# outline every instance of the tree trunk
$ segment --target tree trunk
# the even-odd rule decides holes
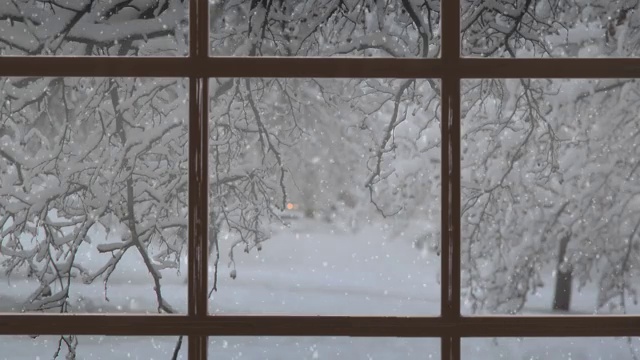
[[[569,234],[560,241],[557,268],[555,293],[553,303],[553,310],[560,311],[569,311],[571,298],[572,284],[572,269],[561,266],[564,261],[568,244],[570,239]]]

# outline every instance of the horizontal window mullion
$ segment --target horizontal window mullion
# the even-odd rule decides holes
[[[528,317],[515,316],[493,317],[467,317],[450,320],[422,317],[350,317],[328,316],[212,316],[205,318],[185,316],[95,315],[46,315],[16,314],[0,316],[0,335],[56,335],[65,334],[88,335],[149,335],[252,336],[350,336],[373,337],[559,337],[598,336],[640,336],[640,316],[584,316]]]
[[[590,337],[599,336],[640,336],[640,316],[608,316],[599,315],[595,316],[506,316],[484,317],[462,317],[455,327],[458,334],[463,337],[576,337],[585,336]]]
[[[465,58],[444,63],[441,59],[375,58],[284,58],[262,57],[166,58],[110,58],[88,57],[84,58],[56,57],[0,57],[0,76],[119,76],[152,77],[304,77],[345,78],[440,78],[448,75],[460,78],[633,78],[640,77],[640,59],[479,59]]]
[[[189,77],[193,70],[189,65],[193,62],[188,58],[116,58],[80,57],[73,58],[67,57],[0,57],[0,76],[51,77]]]
[[[354,58],[269,58],[261,57],[243,58],[227,57],[205,58],[108,58],[88,57],[84,58],[40,57],[0,57],[0,76],[48,76],[137,77],[303,77],[336,78],[435,78],[443,76],[441,59]]]
[[[448,64],[446,71],[452,71],[460,78],[636,78],[640,77],[640,59],[622,58],[578,59],[561,58],[547,59],[494,59],[464,58],[455,64]]]
[[[309,77],[340,78],[440,78],[448,75],[460,78],[640,78],[640,59],[479,59],[465,58],[444,63],[441,59],[375,58],[283,58],[261,57],[169,58],[111,58],[89,57],[84,58],[58,57],[0,57],[0,76],[121,76],[144,77]]]
[[[202,335],[215,336],[250,335],[293,336],[344,336],[387,337],[391,336],[404,337],[435,337],[450,333],[452,325],[445,325],[441,318],[408,317],[352,317],[330,316],[211,316],[206,318],[166,315],[159,316],[121,315],[50,315],[16,314],[14,315],[0,315],[0,335],[59,335],[63,334],[86,335],[98,335]]]

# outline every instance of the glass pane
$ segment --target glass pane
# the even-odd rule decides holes
[[[566,338],[504,338],[490,339],[486,338],[474,339],[463,338],[461,344],[461,352],[463,360],[481,359],[492,360],[506,359],[521,360],[629,360],[636,360],[640,354],[640,343],[637,338],[608,338],[568,337]]]
[[[587,80],[581,79],[529,79],[497,80],[464,80],[462,89],[463,123],[462,148],[462,273],[463,311],[468,313],[535,314],[638,314],[637,292],[640,263],[640,194],[638,184],[640,161],[640,122],[636,121],[640,108],[640,82],[626,79]]]
[[[210,2],[211,44],[211,54],[215,56],[311,56],[390,57],[440,57],[440,0],[413,1],[391,0],[387,1],[361,0],[330,1],[324,0],[286,0],[275,3],[264,1],[234,0],[218,0]]]
[[[63,1],[3,1],[0,5],[0,56],[24,56],[28,55],[63,56],[183,56],[188,54],[188,1],[180,0],[146,1],[101,1],[85,0]]]
[[[516,57],[520,58],[563,57],[595,58],[604,57],[637,57],[640,53],[640,14],[637,1],[629,0],[573,0],[551,1],[505,0],[461,0],[461,9],[462,55],[467,56],[478,57]]]
[[[181,337],[101,336],[0,336],[0,347],[3,351],[0,355],[0,359],[7,360],[57,359],[84,359],[99,360],[122,359],[135,359],[139,360],[148,359],[187,359],[188,337]]]
[[[365,315],[438,314],[440,304],[439,267],[440,175],[439,83],[431,80],[243,79],[217,79],[211,81],[210,156],[210,236],[212,292],[210,310],[216,313],[269,313]]]
[[[440,359],[440,339],[400,338],[363,338],[341,337],[211,337],[209,343],[209,359],[232,359],[236,360],[253,359],[277,359],[281,360],[318,359],[345,359],[363,360],[374,359],[378,360],[415,359]]]
[[[110,78],[2,78],[0,82],[0,238],[0,312],[40,311],[65,312],[186,312],[187,292],[185,259],[187,251],[188,137],[187,105],[188,83],[184,79]]]

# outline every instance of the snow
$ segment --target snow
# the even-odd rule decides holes
[[[632,354],[640,354],[640,342],[637,338],[631,339],[631,344],[627,338],[572,338],[512,338],[490,339],[463,339],[461,343],[461,351],[462,359],[480,359],[541,360],[545,359],[562,360],[610,360],[635,359]]]
[[[121,359],[144,360],[150,360],[171,359],[178,337],[115,337],[93,336],[79,336],[76,359],[81,360],[87,359],[96,360]],[[34,339],[27,336],[0,336],[0,359],[7,360],[37,359],[38,360],[51,359],[58,348],[59,337],[53,336],[40,336]],[[184,337],[178,359],[187,359],[188,338]],[[63,358],[66,354],[66,346],[63,342],[59,358]]]
[[[227,268],[229,241],[221,243],[222,254],[220,263],[218,291],[213,294],[209,309],[218,314],[375,315],[437,315],[440,307],[440,288],[438,282],[440,261],[438,255],[416,251],[405,238],[387,236],[385,230],[372,225],[357,233],[346,232],[324,222],[301,219],[294,221],[289,228],[275,227],[273,238],[264,243],[260,252],[254,249],[248,255],[241,252],[235,255],[237,275],[235,280],[230,277],[233,268]],[[439,359],[439,339],[316,337],[213,337],[210,343],[210,358],[240,359]],[[463,359],[631,359],[627,339],[585,339],[462,339]],[[105,302],[103,284],[99,281],[87,286],[75,278],[71,300],[75,312],[153,312],[156,307],[151,278],[136,252],[128,252],[112,276],[109,285],[109,301]],[[170,359],[176,337],[116,337],[84,336],[79,338],[78,359]],[[0,359],[19,359],[50,358],[57,347],[57,337],[0,336]],[[0,311],[19,312],[19,299],[25,298],[38,283],[18,274],[9,279],[0,275]],[[182,261],[181,276],[173,270],[163,270],[162,290],[165,298],[183,314],[186,310],[186,261]],[[546,286],[527,303],[524,313],[532,314],[548,313],[552,286]],[[595,289],[587,288],[573,296],[574,313],[592,313],[596,294]],[[79,262],[88,267],[99,265],[107,254],[100,254],[93,248],[79,251]],[[113,241],[113,233],[108,238],[94,230],[93,237]],[[104,250],[111,245],[98,245]]]
[[[433,255],[425,257],[413,248],[411,242],[404,239],[385,239],[382,229],[371,227],[356,234],[340,231],[328,225],[300,219],[291,228],[281,232],[264,244],[261,251],[252,250],[249,255],[242,253],[235,255],[237,276],[233,281],[225,262],[221,260],[218,289],[209,305],[214,313],[231,314],[275,314],[336,315],[381,315],[414,316],[437,315],[440,307],[439,294],[439,258]],[[229,252],[230,243],[221,243],[221,254]]]
[[[309,337],[216,337],[210,339],[209,348],[209,359],[227,359],[231,360],[258,359],[272,360],[281,359],[336,359],[345,360],[404,359],[408,360],[419,359],[440,359],[440,339],[390,338]]]
[[[568,29],[559,27],[556,35],[548,35],[546,39],[551,44],[554,46],[558,46],[564,43],[584,43],[593,40],[601,39],[605,37],[605,30],[599,24],[591,23],[584,24],[577,24],[573,27]]]
[[[290,114],[300,117],[300,125],[312,127],[299,159],[280,146],[288,172],[292,170],[293,202],[309,194],[334,223],[295,218],[290,227],[274,227],[271,239],[245,247],[220,229],[221,254],[216,291],[209,302],[213,314],[264,314],[437,316],[440,308],[440,260],[437,255],[439,187],[439,127],[423,123],[425,114],[438,114],[437,89],[419,89],[428,83],[420,80],[398,96],[403,106],[392,106],[397,86],[390,80],[360,80],[316,87],[297,80],[280,89],[271,81],[254,80],[254,116],[247,116],[243,89],[239,82],[214,100],[211,114],[219,113],[227,99],[230,132],[211,126],[223,136],[212,143],[217,157],[229,157],[227,166],[212,172],[213,216],[252,217],[281,199],[278,190],[260,194],[260,201],[225,201],[222,194],[235,177],[260,180],[252,185],[277,188],[277,179],[268,175],[282,159],[260,157],[257,150],[264,134],[254,118],[262,116],[268,126]],[[463,221],[463,269],[463,295],[483,299],[472,304],[463,297],[463,315],[483,313],[516,311],[520,314],[551,314],[557,246],[543,245],[573,234],[564,265],[574,267],[571,314],[621,314],[622,309],[597,305],[634,289],[637,264],[632,221],[637,221],[638,197],[628,205],[610,206],[637,191],[632,177],[637,153],[635,135],[635,83],[616,89],[592,80],[524,81],[516,79],[503,81],[504,88],[477,94],[477,109],[464,116],[478,138],[466,138],[463,191],[476,197],[476,208],[492,203],[488,213],[468,212]],[[12,135],[2,137],[1,151],[9,167],[0,187],[3,217],[0,266],[9,271],[16,261],[56,262],[56,266],[29,277],[24,266],[11,275],[0,275],[0,311],[19,312],[65,296],[64,285],[53,281],[56,272],[73,268],[68,311],[75,313],[156,313],[158,306],[151,277],[134,243],[139,239],[150,253],[152,271],[161,273],[163,299],[179,313],[185,314],[187,300],[184,209],[157,216],[170,207],[164,195],[186,184],[186,154],[177,142],[185,144],[186,94],[186,82],[168,79],[152,81],[114,81],[127,96],[105,108],[85,97],[95,92],[68,79],[62,88],[74,88],[70,95],[75,141],[87,134],[81,120],[96,117],[81,110],[99,107],[100,118],[113,118],[110,109],[120,110],[124,122],[144,124],[127,134],[126,150],[100,153],[102,135],[113,135],[113,127],[83,142],[57,146],[63,155],[54,169],[46,160],[46,150],[27,157],[22,135],[29,145],[48,142],[44,124],[26,132],[9,116],[5,122]],[[429,2],[413,0],[367,7],[356,1],[329,0],[268,9],[249,1],[230,1],[215,7],[211,43],[214,55],[387,56],[404,57],[437,54],[440,40],[439,13]],[[188,45],[185,1],[163,0],[167,10],[156,0],[133,0],[115,11],[111,1],[63,1],[78,8],[55,10],[32,0],[0,5],[0,19],[26,16],[31,20],[0,22],[0,53],[7,55],[32,51],[42,55],[81,55],[86,48],[94,55],[112,55],[131,46],[127,54],[158,56],[185,54]],[[551,10],[549,4],[538,4],[537,17],[519,1],[462,1],[463,53],[473,55],[594,57],[636,55],[637,15],[613,19],[606,1],[581,2]],[[438,358],[439,339],[371,339],[282,337],[212,338],[212,358]],[[82,202],[86,225],[51,226],[59,230],[42,243],[47,200],[63,196],[84,169],[119,168],[132,163],[125,157],[142,155],[153,164],[136,169],[133,197],[143,199],[134,210],[142,213],[136,231],[92,223],[102,216],[122,172],[106,171],[102,181],[82,177],[94,195]],[[613,339],[464,339],[462,349],[466,358],[572,358],[635,358],[633,341]],[[175,338],[106,338],[81,337],[79,358],[169,358]],[[27,86],[16,80],[3,83],[0,101],[10,113],[18,112],[33,122],[42,109],[31,102],[40,96],[55,104],[56,84],[46,77]],[[356,190],[343,192],[343,185],[362,184],[363,174],[376,178],[375,197],[385,210],[401,209],[388,224],[369,223],[355,233],[336,224],[371,221]],[[29,358],[53,356],[58,337],[0,337],[0,356]],[[384,155],[377,175],[365,170],[377,152]],[[149,110],[159,106],[164,114],[158,126],[148,119]],[[284,135],[285,120],[266,139],[294,140]],[[391,143],[379,144],[377,131],[393,128]],[[113,197],[117,203],[107,216],[123,217],[122,197]],[[69,29],[64,29],[75,12],[93,4]],[[178,169],[167,174],[168,160],[176,151]],[[248,231],[262,231],[265,219],[258,216]],[[627,301],[625,313],[640,314],[640,307]],[[337,215],[349,199],[354,214]],[[402,114],[395,125],[384,121],[391,114]],[[166,175],[165,187],[152,180],[160,174]],[[357,128],[371,130],[372,136],[358,136]],[[154,101],[158,88],[176,86],[175,91],[162,91]],[[25,167],[27,176],[22,189],[17,187]],[[160,239],[149,240],[157,225]],[[310,152],[324,138],[332,140]],[[431,160],[433,168],[424,169],[424,160]],[[74,195],[68,194],[67,203],[78,202]],[[48,105],[55,115],[64,109]],[[336,126],[335,118],[344,120],[345,127]],[[616,277],[619,262],[625,275]],[[154,18],[140,14],[153,9]],[[566,214],[556,208],[568,203]],[[248,240],[263,241],[263,233]],[[558,126],[561,137],[551,137]],[[123,40],[135,40],[123,49]],[[53,181],[52,169],[61,177]],[[172,206],[187,196],[177,196]],[[476,234],[466,237],[467,227]]]
[[[439,346],[440,339],[421,339],[325,337],[216,337],[210,339],[209,350],[209,359],[243,360],[256,359],[272,360],[279,359],[360,359],[364,360],[373,359],[440,359]],[[171,359],[178,337],[123,337],[81,336],[78,340],[77,359],[105,360],[110,359],[122,359],[148,360]],[[1,346],[13,343],[10,357],[3,351],[0,355],[1,360],[28,359],[50,359],[58,347],[58,336],[40,336],[34,339],[26,336],[0,336],[0,350],[6,350]],[[188,338],[184,337],[178,359],[187,359]],[[66,355],[65,348],[63,344],[61,354]]]

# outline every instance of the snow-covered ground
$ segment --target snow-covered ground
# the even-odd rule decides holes
[[[210,302],[210,308],[212,313],[261,314],[349,315],[404,315],[437,316],[440,310],[439,257],[424,255],[414,249],[409,239],[385,237],[382,229],[372,227],[355,234],[324,223],[301,220],[292,224],[290,228],[282,230],[265,243],[261,251],[254,250],[246,255],[240,246],[235,250],[236,268],[236,279],[231,279],[232,268],[227,267],[228,261],[220,261],[218,291],[214,293]],[[230,244],[221,244],[222,255],[227,255]]]
[[[440,339],[390,338],[309,337],[227,337],[225,338],[211,338],[209,345],[209,359],[242,360],[251,360],[255,359],[268,360],[275,360],[294,359],[299,360],[326,359],[355,360],[392,359],[423,360],[440,359]]]
[[[413,249],[409,239],[387,237],[382,229],[370,227],[355,234],[337,229],[325,223],[299,220],[289,228],[278,229],[260,251],[253,250],[247,255],[239,247],[236,251],[236,278],[232,279],[227,254],[230,244],[223,243],[217,291],[213,295],[209,305],[213,314],[401,315],[437,316],[440,307],[439,256]],[[217,337],[210,340],[211,359],[437,359],[440,353],[440,339],[284,337]],[[611,359],[634,359],[631,351],[639,346],[637,340],[629,344],[627,339],[463,339],[462,347],[464,359],[567,359],[580,360]],[[155,297],[150,276],[146,273],[138,254],[132,251],[113,275],[109,283],[108,302],[104,300],[104,284],[99,281],[92,285],[74,284],[71,299],[75,312],[155,312]],[[177,337],[112,337],[84,336],[79,338],[78,359],[171,359]],[[51,359],[57,349],[58,337],[44,336],[33,339],[26,336],[0,336],[0,359]],[[37,284],[19,273],[8,280],[3,274],[0,280],[0,311],[16,312],[20,307],[20,299],[25,299]],[[185,261],[180,275],[173,270],[163,270],[163,293],[170,303],[183,313],[186,309]],[[550,277],[539,295],[533,296],[525,312],[540,314],[550,306],[553,282]],[[572,305],[576,313],[593,313],[595,290],[587,288],[574,296]],[[97,266],[104,263],[105,255],[99,255],[86,248],[82,263]],[[181,355],[185,359],[187,344],[184,340]],[[60,358],[66,354],[64,345]]]
[[[80,336],[78,340],[76,360],[124,360],[128,359],[135,360],[163,360],[172,358],[178,337],[115,337],[93,336]],[[52,336],[41,336],[34,339],[23,336],[0,336],[0,359],[7,360],[42,360],[53,359],[58,348],[60,337]],[[188,339],[184,336],[178,359],[187,360]],[[62,344],[58,359],[66,359],[67,351],[66,345]]]
[[[462,339],[461,345],[462,359],[495,360],[501,359],[512,360],[636,360],[640,355],[640,340],[635,338],[630,341],[626,338],[503,338],[498,339]]]

